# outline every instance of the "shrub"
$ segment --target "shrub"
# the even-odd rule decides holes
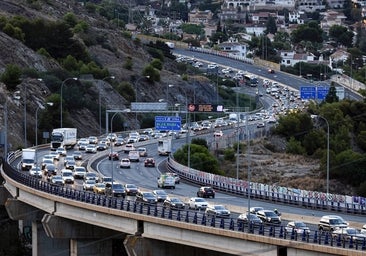
[[[21,70],[17,65],[9,64],[8,66],[7,64],[5,71],[1,76],[1,81],[6,85],[7,89],[11,91],[15,90],[17,85],[21,83],[20,76],[21,78]]]

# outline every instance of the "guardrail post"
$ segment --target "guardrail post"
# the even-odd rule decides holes
[[[168,215],[168,219],[172,219],[172,210],[170,208]]]
[[[343,246],[342,245],[341,241],[341,237],[339,236],[337,236],[337,241],[336,245],[339,247]]]
[[[233,219],[231,217],[229,229],[232,230],[234,230],[234,226],[235,227]]]
[[[211,221],[211,227],[215,227],[215,218],[216,217],[212,216]]]
[[[162,208],[161,217],[164,218],[165,218],[165,207]]]
[[[314,239],[313,242],[316,243],[318,242],[318,231],[315,231],[314,235]]]
[[[202,225],[206,226],[206,216],[204,213],[201,220],[201,225]]]
[[[354,241],[352,240],[354,240],[352,236],[351,237],[349,243],[349,247],[350,249],[354,248],[354,244],[353,246]]]
[[[177,221],[181,221],[181,212],[182,211],[178,210],[177,215]]]
[[[281,226],[280,229],[279,238],[283,238],[284,236],[284,235],[283,232],[284,234],[283,230],[283,226]]]
[[[154,210],[154,216],[157,217],[158,213],[158,209],[157,205],[155,205]]]
[[[147,213],[147,215],[150,215],[150,210],[151,212],[150,205],[151,204],[148,204]],[[142,213],[141,211],[140,213]]]
[[[291,237],[291,240],[295,240],[295,232],[293,227],[291,233],[290,239]]]
[[[304,228],[302,235],[302,241],[306,241],[306,231]]]
[[[361,250],[365,251],[366,249],[366,238],[364,238],[363,241]]]
[[[270,226],[269,236],[273,236],[273,226]]]
[[[143,212],[143,203],[140,204],[139,213],[142,214]]]
[[[262,224],[260,224],[259,229],[259,233],[260,235],[264,235],[264,225]],[[253,224],[250,222],[249,227],[249,232],[252,233],[254,232]]]
[[[329,243],[329,232],[328,232],[325,234],[324,245],[328,245]]]
[[[185,222],[189,223],[189,211],[186,211]]]
[[[223,218],[221,218],[220,227],[220,228],[225,229],[225,222]]]
[[[135,213],[137,210],[137,204],[135,200],[133,207],[133,212]]]

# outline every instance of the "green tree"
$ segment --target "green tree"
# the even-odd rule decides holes
[[[338,102],[339,100],[339,99],[336,93],[336,89],[334,85],[332,84],[329,89],[328,93],[325,98],[325,101],[328,103]]]
[[[162,63],[160,59],[153,59],[150,63],[150,65],[154,67],[155,69],[162,70],[162,67],[163,69]]]
[[[21,28],[13,26],[12,24],[8,23],[7,23],[3,29],[4,32],[11,37],[12,37],[21,41],[24,42],[25,38],[24,40],[25,34],[22,32]]]
[[[323,31],[320,27],[316,21],[310,21],[310,22],[306,24],[302,24],[295,30],[291,33],[292,42],[295,44],[301,43],[299,42],[303,41],[309,41],[313,43],[322,43],[323,41],[323,36],[322,38]]]
[[[302,147],[301,142],[297,140],[293,137],[291,137],[287,144],[286,151],[286,153],[294,154],[298,154],[301,155],[305,153],[305,149]]]
[[[353,43],[353,32],[349,31],[348,30],[346,27],[339,25],[333,25],[329,30],[329,35],[331,39],[332,39],[338,43],[338,45],[342,45],[347,47],[351,47]]]
[[[64,22],[69,25],[70,28],[73,28],[78,22],[77,18],[76,18],[75,14],[74,14],[70,12],[69,12],[67,13],[63,16],[63,18]]]
[[[185,23],[180,26],[180,27],[184,33],[190,34],[194,34],[198,36],[203,35],[204,33],[203,27],[202,25],[198,25],[189,23]]]
[[[128,70],[132,70],[133,68],[133,62],[131,57],[129,55],[126,59],[125,63],[124,63],[123,67]]]
[[[153,81],[160,81],[160,72],[150,64],[145,66],[142,72],[142,75],[146,77],[149,77],[148,80]]]
[[[21,83],[20,76],[21,78],[21,69],[16,65],[12,64],[8,64],[5,69],[4,73],[1,76],[1,82],[3,82],[6,86],[8,90],[13,91],[15,90],[17,85]]]
[[[277,30],[277,26],[275,18],[271,16],[270,15],[266,24],[266,33],[276,34]]]

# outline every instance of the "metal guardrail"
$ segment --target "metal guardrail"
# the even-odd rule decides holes
[[[327,194],[315,191],[309,191],[308,196],[302,195],[300,190],[296,190],[291,188],[287,188],[256,183],[251,182],[249,187],[249,182],[244,180],[239,180],[196,170],[180,164],[170,157],[167,162],[167,167],[170,172],[177,173],[181,179],[187,180],[189,182],[203,186],[211,186],[216,190],[237,195],[248,197],[249,193],[251,198],[290,205],[294,205],[302,207],[323,210],[328,210],[336,212],[342,212],[352,214],[366,215],[366,198],[341,195],[330,195],[333,197],[326,199],[326,195]],[[346,201],[351,199],[351,202]],[[356,202],[353,200],[359,200]]]

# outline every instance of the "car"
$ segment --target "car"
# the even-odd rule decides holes
[[[125,144],[122,149],[123,152],[125,153],[129,153],[131,151],[136,150],[133,144],[129,143],[127,144]]]
[[[56,152],[61,156],[66,156],[67,154],[67,152],[65,148],[61,147],[60,147],[56,149]]]
[[[153,193],[152,192],[148,192],[138,191],[136,195],[136,201],[139,202],[146,204],[157,204],[157,199]]]
[[[108,147],[107,144],[100,142],[96,147],[97,151],[102,151],[107,150]]]
[[[115,133],[109,133],[106,138],[107,139],[112,142],[115,142],[117,138],[117,134]]]
[[[264,128],[265,127],[265,123],[264,122],[260,122],[258,123],[257,124],[257,128]]]
[[[214,132],[214,137],[222,137],[223,136],[223,132],[220,130]]]
[[[125,184],[124,187],[125,185],[126,194],[129,196],[134,196],[136,195],[138,191],[138,187],[134,184]]]
[[[332,232],[337,229],[343,228],[347,228],[348,227],[348,223],[345,222],[340,216],[334,215],[324,215],[326,216],[322,216],[318,224],[318,230],[321,231],[328,231]]]
[[[359,231],[363,234],[366,234],[366,224],[364,225],[363,225],[362,229]]]
[[[113,181],[112,177],[107,176],[103,176],[101,179],[101,183],[106,184],[104,185],[108,186],[112,184],[112,179]]]
[[[77,141],[77,145],[79,148],[80,144],[88,144],[89,142],[88,138],[81,138]]]
[[[280,216],[277,215],[274,211],[270,210],[260,210],[257,212],[257,216],[264,222],[262,223],[268,224],[279,225],[281,224],[281,220]]]
[[[175,181],[175,184],[180,184],[180,179],[179,175],[175,173],[169,173],[171,172],[167,173],[166,174],[173,177],[174,177]]]
[[[139,136],[131,136],[127,138],[127,144],[131,144],[139,142]]]
[[[84,179],[84,175],[85,176],[87,172],[85,167],[83,166],[76,166],[73,171],[74,180],[75,179]]]
[[[89,136],[88,141],[89,144],[98,144],[98,138],[95,136]]]
[[[208,205],[208,206],[205,211],[206,215],[211,216],[222,218],[229,218],[231,213],[229,210],[222,205]]]
[[[197,192],[197,197],[208,198],[210,197],[215,198],[215,190],[211,187],[207,186],[203,186],[202,188],[201,186]]]
[[[40,167],[39,166],[35,166],[33,167],[29,170],[29,174],[34,177],[38,178],[42,178],[42,171]]]
[[[54,164],[54,161],[51,159],[46,159],[42,161],[41,168],[43,171],[45,169],[47,165],[52,164]]]
[[[125,142],[126,141],[122,138],[117,138],[114,144],[114,146],[122,146]]]
[[[140,157],[147,157],[148,156],[147,149],[144,147],[139,147],[138,149],[137,147],[137,151],[139,152]]]
[[[263,222],[256,214],[250,213],[241,213],[237,218],[237,223],[242,223],[246,224],[251,223],[255,226],[260,226]]]
[[[52,156],[54,161],[58,161],[60,156],[56,151],[50,151],[49,154],[50,155]]]
[[[65,155],[64,162],[64,166],[66,166],[66,164],[70,161],[75,161],[73,156],[71,155],[67,155],[66,157]]]
[[[285,232],[288,234],[292,234],[293,231],[296,234],[301,235],[305,233],[307,236],[310,232],[310,228],[306,226],[306,225],[304,222],[300,221],[289,221],[285,228]]]
[[[85,149],[85,152],[88,153],[96,153],[97,151],[97,147],[93,144],[88,144]]]
[[[49,154],[45,155],[44,155],[42,159],[42,163],[43,162],[46,160],[50,160],[54,161],[54,159],[53,155]]]
[[[362,243],[366,240],[366,234],[361,233],[360,231],[355,228],[348,227],[346,228],[340,228],[336,230],[333,231],[331,235],[332,235],[333,239],[338,239],[340,238],[341,240],[350,241],[351,237],[353,240],[353,242]]]
[[[71,160],[67,161],[67,162],[65,166],[66,170],[67,169],[73,170],[76,166],[76,162],[74,160]]]
[[[275,70],[271,69],[268,69],[268,73],[273,74],[275,73]]]
[[[95,182],[99,182],[99,178],[97,174],[93,172],[87,172],[84,176],[84,181],[88,180],[92,179],[90,180],[95,180]]]
[[[130,168],[131,166],[130,159],[126,158],[122,158],[120,162],[120,168]]]
[[[93,189],[96,183],[95,180],[91,179],[88,179],[84,181],[83,184],[83,190],[88,191],[93,191]]]
[[[64,184],[74,184],[74,180],[73,173],[72,171],[67,169],[63,169],[62,171],[61,169],[61,174]]]
[[[258,211],[263,210],[265,209],[262,207],[250,207],[249,211],[251,212],[249,213],[257,214]]]
[[[90,144],[86,141],[85,142],[81,142],[78,147],[79,150],[81,151],[85,151],[87,146]]]
[[[201,210],[201,209],[205,210],[208,206],[208,202],[205,199],[197,197],[191,197],[188,202],[188,205],[189,209]]]
[[[49,176],[52,175],[56,175],[57,173],[57,169],[56,165],[52,163],[53,164],[47,164],[44,169],[45,170],[43,170],[45,174]]]
[[[140,157],[139,152],[135,150],[131,150],[130,152],[129,150],[128,157],[131,162],[138,162],[140,161]]]
[[[93,192],[97,194],[105,194],[105,190],[106,186],[104,183],[95,183],[93,187]]]
[[[170,209],[177,210],[181,210],[185,209],[185,203],[180,199],[176,197],[167,197],[164,201],[163,203],[163,207]]]
[[[155,162],[154,158],[146,158],[144,162],[144,166],[147,167],[155,167]]]
[[[121,197],[125,198],[126,194],[126,192],[124,186],[120,183],[113,183],[109,186],[106,186],[105,190],[105,194],[108,196],[115,197]]]
[[[158,202],[163,202],[167,199],[168,195],[164,190],[153,190],[152,192],[156,198],[157,198]]]
[[[148,141],[150,138],[148,135],[144,134],[143,134],[139,136],[139,141]]]
[[[112,151],[114,152],[110,152],[108,156],[108,159],[111,160],[119,160],[119,153],[116,151]]]
[[[61,175],[55,175],[51,177],[50,180],[51,184],[54,185],[64,185],[64,182]]]
[[[74,150],[73,155],[74,160],[82,160],[83,156],[82,157],[82,152],[80,151],[75,151]]]

